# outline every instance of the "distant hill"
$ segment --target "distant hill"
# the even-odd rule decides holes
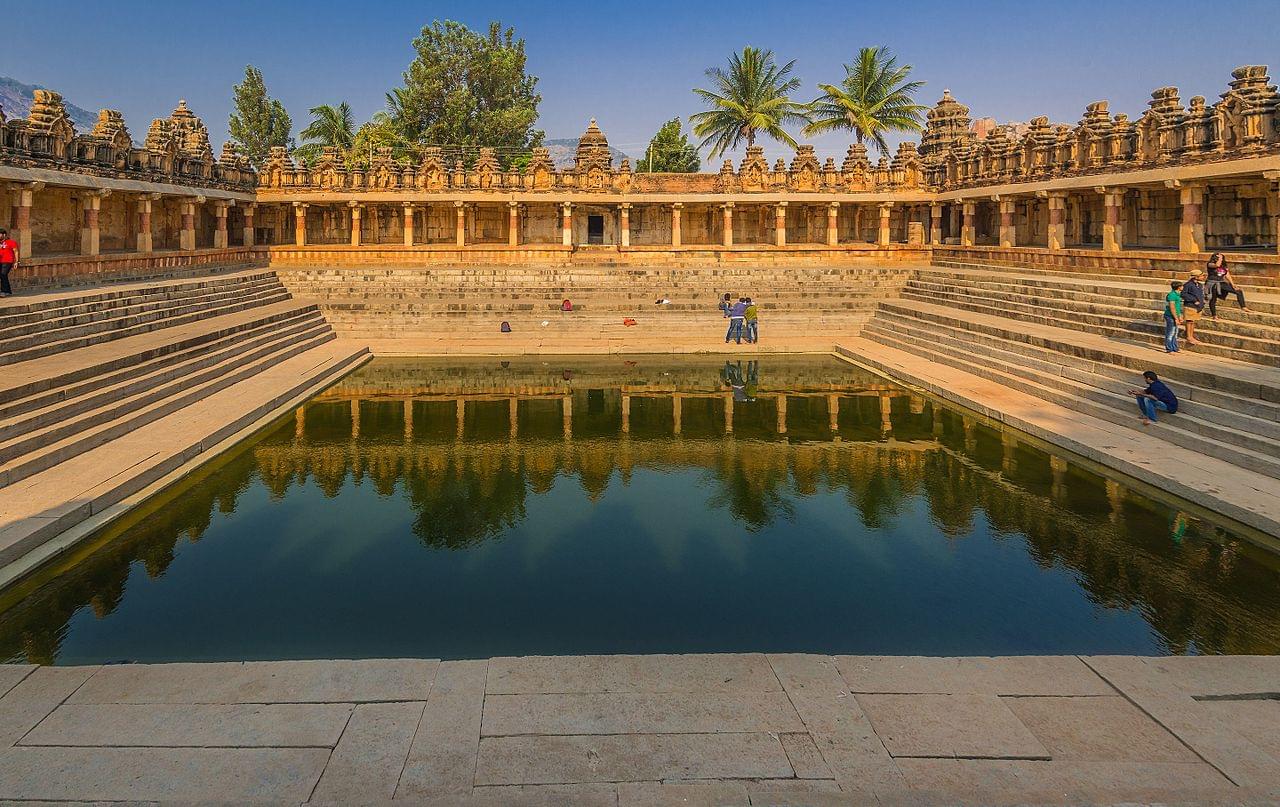
[[[29,114],[33,89],[46,89],[40,85],[28,85],[9,77],[0,76],[0,104],[7,118],[25,118]],[[96,124],[97,114],[84,109],[69,102],[64,97],[64,104],[68,115],[74,124],[77,131],[82,133],[91,131]]]
[[[565,138],[561,139],[544,140],[543,145],[549,149],[551,158],[556,168],[562,170],[572,168],[579,140],[575,138]],[[614,148],[610,147],[613,166],[617,169],[623,159],[629,157],[625,153]]]

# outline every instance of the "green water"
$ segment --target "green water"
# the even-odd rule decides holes
[[[1159,501],[832,358],[781,356],[741,364],[708,358],[567,358],[469,362],[382,359],[365,366],[236,453],[163,495],[142,514],[111,529],[73,560],[8,594],[0,619],[0,652],[11,659],[50,663],[346,657],[480,657],[515,654],[752,651],[952,655],[1050,653],[1274,653],[1280,651],[1280,566],[1274,556],[1175,503]]]

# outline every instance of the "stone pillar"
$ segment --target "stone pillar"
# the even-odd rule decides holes
[[[254,223],[257,203],[249,203],[244,205],[243,214],[242,246],[249,247],[254,246],[256,242],[255,229]]]
[[[943,214],[943,205],[934,203],[930,205],[930,228],[929,243],[932,245],[941,245],[942,218]]]
[[[621,203],[619,206],[619,244],[623,247],[630,247],[630,203]]]
[[[34,199],[34,193],[44,188],[44,183],[26,183],[16,187],[14,197],[14,238],[19,244],[18,258],[23,259],[30,258],[33,253],[31,215]]]
[[[1016,202],[1008,198],[993,197],[993,201],[997,202],[999,206],[999,245],[1003,248],[1013,247],[1017,245],[1016,210]]]
[[[361,228],[362,206],[357,202],[347,202],[350,209],[350,245],[358,248],[361,244]]]
[[[512,200],[509,204],[508,237],[508,244],[513,247],[519,245],[519,228],[520,224],[519,213],[519,203]]]
[[[723,225],[722,242],[723,246],[728,247],[732,246],[734,242],[733,229],[733,217],[734,205],[731,201],[722,205]]]
[[[230,203],[222,201],[213,202],[216,224],[213,237],[213,247],[216,249],[226,249],[229,244],[227,225],[227,219]]]
[[[1264,178],[1271,181],[1268,198],[1268,212],[1273,216],[1273,228],[1272,233],[1275,238],[1277,253],[1280,253],[1280,181],[1280,170],[1268,171],[1263,173]]]
[[[205,201],[201,196],[183,200],[181,204],[181,227],[179,243],[180,249],[184,251],[192,251],[196,249],[196,236],[195,219],[197,206]]]
[[[415,206],[411,203],[403,203],[403,246],[410,247],[414,245],[415,235]]]
[[[839,202],[832,202],[828,204],[827,217],[826,242],[828,246],[837,246],[839,242],[838,233],[838,227],[840,204]]]
[[[775,246],[782,247],[786,245],[786,202],[778,202],[775,208]]]
[[[680,247],[682,243],[681,218],[683,203],[672,203],[671,247]]]
[[[877,244],[882,247],[887,246],[890,242],[890,230],[891,214],[893,202],[882,202],[879,206],[879,223],[877,239]]]
[[[454,201],[455,211],[455,246],[462,247],[466,245],[466,210],[464,202]]]
[[[962,202],[961,246],[974,246],[976,235],[976,202]]]
[[[154,201],[159,198],[159,194],[144,194],[137,199],[137,218],[136,251],[144,253],[149,253],[153,251],[152,216]]]
[[[1123,209],[1125,191],[1116,189],[1097,189],[1104,197],[1103,252],[1118,252],[1123,250],[1124,236]]]
[[[573,246],[572,217],[572,203],[566,202],[562,204],[562,245],[568,247]]]
[[[306,246],[306,212],[308,205],[304,203],[294,202],[295,218],[295,246]]]
[[[1067,194],[1063,192],[1051,192],[1047,194],[1048,212],[1047,247],[1051,250],[1060,250],[1065,247],[1066,233],[1066,214]]]
[[[1179,189],[1179,193],[1182,212],[1179,234],[1179,251],[1183,253],[1199,253],[1204,251],[1205,239],[1205,227],[1203,211],[1205,191],[1205,187],[1198,183],[1182,183]]]
[[[107,193],[95,191],[86,193],[83,198],[83,204],[80,254],[84,255],[93,256],[100,254],[100,232],[99,217],[101,201]]]

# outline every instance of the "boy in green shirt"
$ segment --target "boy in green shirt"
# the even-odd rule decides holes
[[[1181,291],[1183,284],[1174,280],[1171,284],[1171,291],[1166,295],[1164,310],[1164,322],[1165,328],[1164,335],[1166,352],[1179,352],[1178,337],[1178,326],[1184,321],[1183,306]]]
[[[747,306],[745,313],[746,335],[748,343],[756,343],[758,340],[758,306],[750,298],[746,298]]]

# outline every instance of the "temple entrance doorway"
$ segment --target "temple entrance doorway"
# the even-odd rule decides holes
[[[604,241],[604,217],[601,215],[589,215],[587,221],[587,241],[589,245],[601,245]]]

